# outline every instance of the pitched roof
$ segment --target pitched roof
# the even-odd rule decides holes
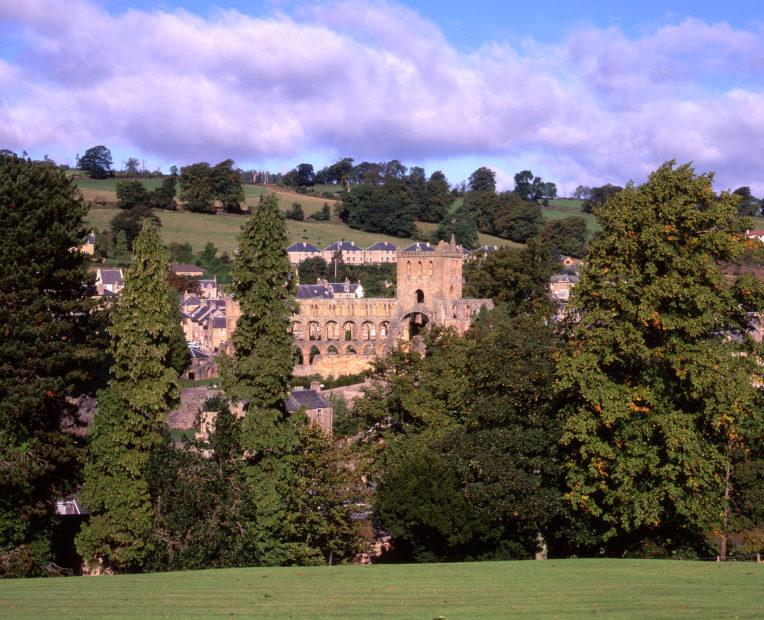
[[[287,252],[309,252],[320,253],[320,250],[315,246],[309,243],[303,242],[299,242],[291,245],[287,248]]]
[[[351,241],[346,241],[344,240],[335,242],[328,246],[325,250],[338,251],[338,250],[349,251],[362,251],[362,248],[361,248]]]
[[[360,283],[350,283],[342,282],[340,283],[328,283],[327,285],[332,293],[348,293],[356,291],[360,285]]]
[[[402,252],[433,252],[434,248],[428,243],[421,242],[417,242],[405,248]]]
[[[484,245],[473,251],[473,253],[491,254],[497,251],[498,250],[497,246],[493,245],[489,246],[490,245]]]
[[[205,288],[218,286],[217,285],[217,283],[215,279],[199,279],[198,281],[200,286]]]
[[[192,306],[201,304],[201,300],[195,295],[190,295],[190,296],[182,300],[180,304],[182,306]]]
[[[187,348],[192,359],[206,359],[210,357],[210,355],[199,348],[190,346]]]
[[[96,242],[96,238],[95,234],[91,232],[91,233],[86,236],[84,240],[86,244],[95,244]]]
[[[218,317],[214,317],[211,322],[212,324],[212,328],[219,329],[226,329],[226,319],[223,315]]]
[[[121,269],[99,269],[98,271],[100,275],[101,282],[104,284],[119,284],[123,283],[123,275]]]
[[[331,290],[327,287],[323,285],[309,285],[306,284],[297,286],[296,299],[331,299],[333,296]]]
[[[389,242],[377,242],[368,248],[367,251],[396,251],[397,247],[393,244]]]
[[[304,406],[307,410],[321,408],[329,408],[333,405],[326,398],[314,390],[301,388],[296,388],[290,394],[286,401],[286,407],[289,412],[294,412]]]

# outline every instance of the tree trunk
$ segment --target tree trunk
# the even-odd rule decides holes
[[[730,511],[729,507],[731,490],[731,483],[730,485],[732,467],[729,459],[726,464],[725,475],[724,506],[722,526],[719,551],[719,556],[722,561],[727,560],[728,544],[728,531],[729,515]]]

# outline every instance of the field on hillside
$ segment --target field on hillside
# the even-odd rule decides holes
[[[215,215],[184,212],[174,212],[156,211],[162,223],[161,232],[164,243],[190,243],[195,250],[201,250],[207,242],[211,242],[220,249],[231,253],[236,247],[236,238],[248,215],[227,214]],[[351,240],[363,248],[369,247],[378,241],[388,241],[400,246],[414,241],[380,234],[358,231],[338,222],[316,222],[309,220],[301,222],[286,220],[290,242],[307,241],[321,248],[328,246],[332,242],[343,239]],[[96,208],[90,210],[86,218],[86,226],[98,230],[106,229],[119,210],[112,208]]]
[[[542,212],[545,218],[549,220],[560,219],[573,216],[578,216],[583,217],[586,222],[588,230],[590,234],[599,230],[600,227],[593,214],[581,212],[581,205],[583,201],[572,199],[556,199],[550,201],[548,207],[542,207]]]
[[[218,570],[139,575],[10,580],[0,581],[0,616],[68,618],[78,617],[217,616],[244,616],[262,618],[404,618],[433,619],[524,617],[716,617],[759,618],[764,616],[764,566],[751,563],[709,563],[649,560],[553,560],[545,561],[465,563],[418,565],[392,565]]]
[[[477,234],[481,246],[486,245],[494,245],[500,247],[504,246],[517,247],[524,247],[524,244],[519,244],[509,240],[481,233]],[[428,222],[417,222],[416,225],[423,233],[428,234],[435,231],[438,226],[437,224]]]

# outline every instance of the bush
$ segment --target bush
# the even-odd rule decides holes
[[[286,211],[285,216],[288,219],[299,221],[303,221],[305,216],[301,204],[295,202],[290,209]]]

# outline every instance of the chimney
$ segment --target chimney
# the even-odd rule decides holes
[[[321,385],[320,381],[311,381],[310,384],[310,389],[318,393],[322,392],[321,391]]]

